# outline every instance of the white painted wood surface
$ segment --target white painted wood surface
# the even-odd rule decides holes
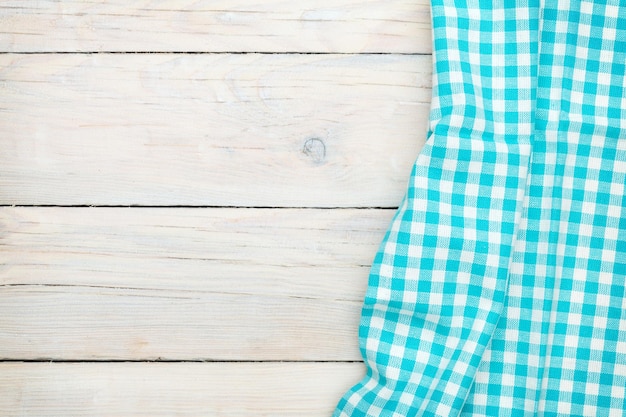
[[[424,0],[192,0],[0,0],[0,416],[329,416],[342,393],[364,374],[358,349],[357,326],[370,263],[404,191],[412,163],[425,140],[431,79],[429,3]]]
[[[152,55],[10,55],[0,55],[0,120],[4,133],[0,138],[0,204],[125,205],[286,206],[330,207],[397,206],[402,198],[410,168],[425,136],[430,95],[430,56],[390,55],[182,55],[178,54]]]
[[[337,52],[427,53],[431,50],[430,33],[429,1],[424,0],[203,0],[108,0],[104,1],[64,0],[5,0],[0,3],[0,50],[12,52],[138,51],[181,52]]]
[[[0,363],[0,415],[7,417],[37,416],[42,417],[75,416],[106,417],[125,417],[129,416],[164,417],[176,416],[255,417],[263,416],[306,417],[330,416],[340,394],[365,374],[361,363],[107,363]]]
[[[5,207],[0,210],[1,237],[0,268],[0,359],[101,360],[111,359],[138,360],[360,360],[356,339],[358,317],[372,257],[391,219],[393,210],[247,209],[226,209]]]

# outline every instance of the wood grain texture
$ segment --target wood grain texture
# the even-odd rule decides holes
[[[358,360],[357,335],[358,318],[371,262],[394,210],[318,209],[283,209],[17,208],[0,208],[0,359],[104,360],[109,359],[152,360]]]
[[[171,416],[204,416],[227,417],[278,416],[329,417],[342,394],[365,373],[362,363],[106,363],[2,363],[0,368],[0,414],[5,417],[32,416],[47,417],[70,416],[74,417]]]
[[[103,1],[65,0],[61,2],[52,0],[11,0],[0,3],[0,51],[7,52],[145,51],[185,52],[344,52],[427,53],[431,50],[429,2],[425,0],[303,0],[295,1],[273,0],[225,0],[139,1],[111,0]]]
[[[170,54],[148,55],[14,55],[0,55],[0,147],[0,204],[45,205],[171,205],[301,207],[396,207],[402,198],[413,160],[425,139],[430,96],[431,64],[429,56],[375,55],[186,55]]]
[[[0,3],[0,206],[0,303],[0,416],[237,416],[329,416],[341,395],[365,373],[358,348],[357,327],[371,261],[405,189],[411,166],[425,140],[431,91],[431,36],[429,0],[135,0],[7,0]],[[13,207],[9,206],[147,206],[151,207]]]

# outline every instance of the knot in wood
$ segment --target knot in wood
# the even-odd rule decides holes
[[[305,141],[304,146],[302,152],[309,157],[316,163],[320,163],[324,161],[326,154],[326,148],[324,143],[322,139],[318,138],[311,138]]]

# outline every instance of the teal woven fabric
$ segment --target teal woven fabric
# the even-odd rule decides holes
[[[480,416],[626,416],[626,193],[626,91],[626,1],[476,1],[433,0],[433,97],[427,141],[414,164],[406,194],[374,260],[363,307],[359,339],[368,374],[341,399],[334,417]]]

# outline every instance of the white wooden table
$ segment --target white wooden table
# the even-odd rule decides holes
[[[0,416],[329,416],[341,395],[365,372],[356,342],[359,315],[370,263],[403,194],[413,162],[425,138],[431,83],[429,4],[424,0],[275,0],[155,1],[0,0]]]

